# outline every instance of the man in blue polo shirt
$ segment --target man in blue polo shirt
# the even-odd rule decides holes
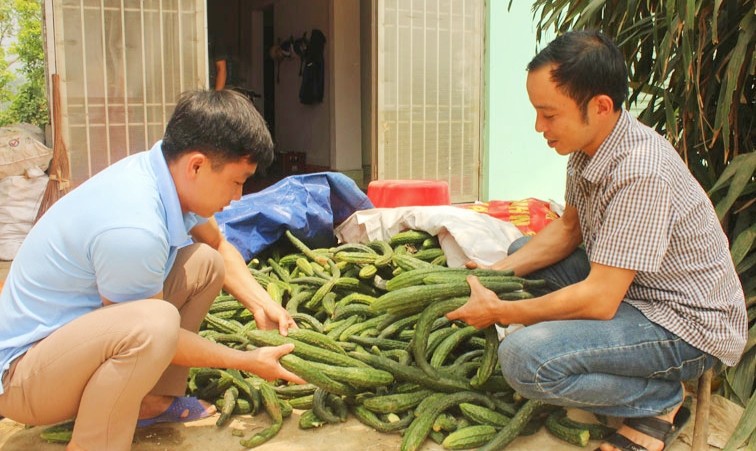
[[[225,240],[212,216],[232,201],[240,198],[245,180],[272,160],[272,141],[262,118],[246,98],[232,91],[194,91],[181,96],[162,140],[150,150],[124,158],[80,185],[52,206],[31,230],[13,262],[0,298],[0,414],[25,424],[51,424],[76,417],[70,449],[129,449],[136,425],[145,426],[158,422],[187,421],[213,414],[212,405],[185,396],[188,367],[223,367],[251,371],[269,380],[281,378],[300,383],[301,379],[280,366],[278,359],[292,350],[292,345],[262,348],[249,352],[234,350],[200,338],[196,333],[211,303],[222,288],[238,298],[254,315],[259,328],[278,328],[282,334],[295,325],[289,314],[252,278],[239,252]]]

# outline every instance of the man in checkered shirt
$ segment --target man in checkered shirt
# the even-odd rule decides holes
[[[709,199],[669,142],[622,109],[628,92],[627,71],[623,56],[612,41],[598,32],[567,32],[550,43],[528,65],[527,92],[536,112],[536,129],[560,155],[569,155],[565,213],[530,240],[518,240],[493,268],[514,270],[516,274],[546,279],[553,291],[524,301],[502,302],[470,276],[471,295],[467,304],[446,316],[482,328],[495,323],[528,325],[502,340],[498,357],[506,380],[524,397],[626,419],[619,431],[601,444],[600,450],[660,450],[669,446],[691,414],[683,405],[684,381],[697,378],[718,360],[727,366],[737,364],[746,343],[747,319],[743,290],[731,260],[726,238]]]

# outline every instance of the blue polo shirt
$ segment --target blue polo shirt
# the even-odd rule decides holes
[[[164,281],[174,262],[177,249],[189,241],[189,230],[204,219],[192,213],[182,214],[174,183],[158,142],[152,149],[124,158],[97,174],[57,201],[32,228],[15,257],[0,297],[0,374],[7,370],[11,361],[28,350],[33,344],[69,322],[102,306],[101,296],[115,303],[148,298],[162,291]],[[0,395],[4,391],[0,382]]]

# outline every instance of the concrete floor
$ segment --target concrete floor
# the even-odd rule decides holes
[[[251,417],[247,415],[235,417],[224,429],[215,426],[216,416],[185,424],[164,424],[137,430],[132,451],[156,451],[160,450],[203,451],[210,449],[221,450],[243,450],[238,436],[234,435],[234,430],[239,430],[244,438],[271,424],[265,413]],[[325,425],[317,429],[307,430],[299,429],[297,424],[300,411],[295,411],[290,418],[285,419],[283,427],[274,438],[257,448],[264,451],[395,451],[400,449],[401,436],[397,434],[380,433],[365,426],[351,416],[346,422],[336,425]],[[57,451],[63,449],[62,445],[46,443],[39,438],[42,427],[28,428],[6,419],[0,422],[0,451]],[[528,436],[518,437],[506,449],[510,451],[540,451],[594,449],[601,443],[593,440],[585,449],[571,445],[556,438],[543,428],[538,433]],[[693,424],[689,424],[675,443],[670,447],[668,451],[689,451],[690,447],[683,440],[689,443]],[[427,439],[419,451],[444,451],[443,447]],[[581,412],[570,415],[579,418]]]

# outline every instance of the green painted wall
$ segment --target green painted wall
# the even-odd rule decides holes
[[[525,69],[528,63],[536,53],[535,27],[530,2],[518,0],[512,3],[511,11],[507,9],[508,1],[494,0],[488,2],[488,38],[486,60],[486,99],[485,114],[482,200],[514,200],[531,197],[564,203],[565,170],[567,159],[548,147],[542,136],[534,130],[535,112],[528,99],[525,85],[527,73]],[[541,48],[551,39],[547,37]]]

